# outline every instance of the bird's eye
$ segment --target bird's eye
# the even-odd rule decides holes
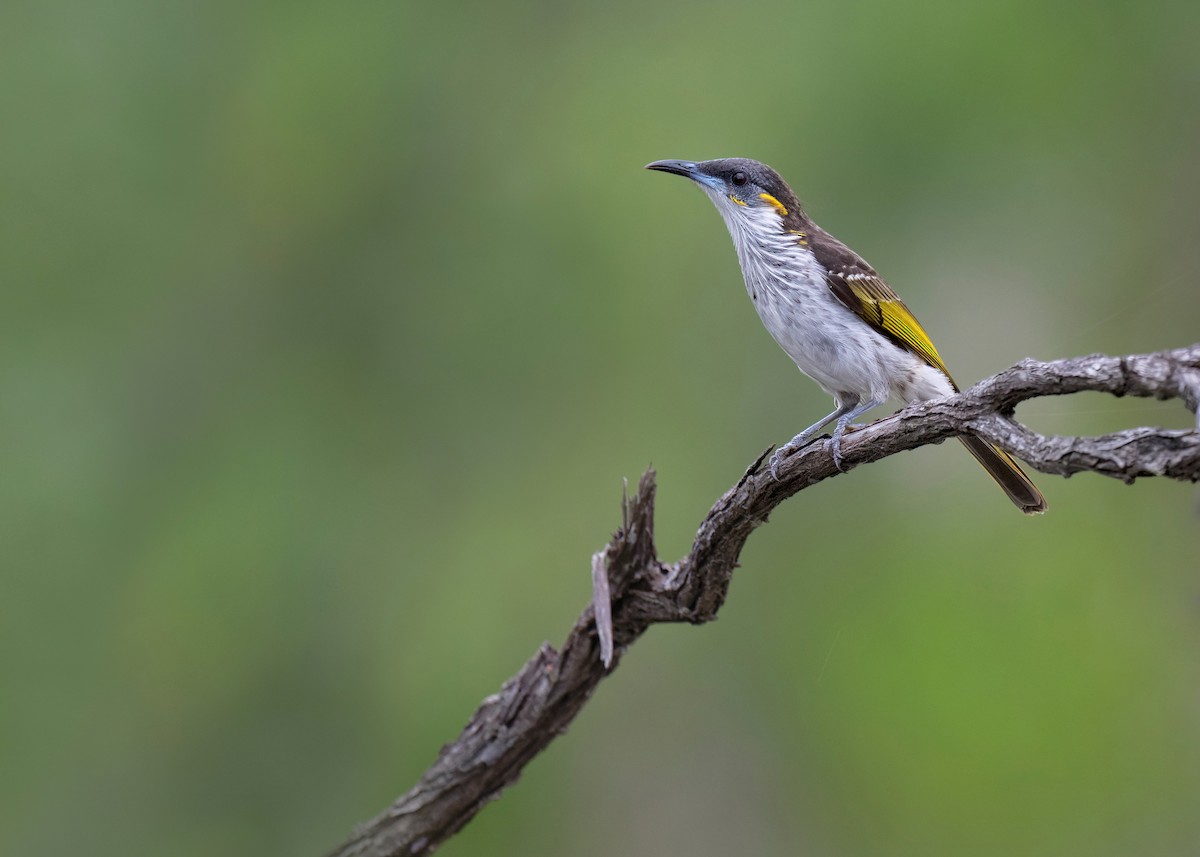
[[[737,186],[742,186],[746,184],[748,180],[748,176],[743,171],[737,171],[732,174],[731,179],[732,183]]]

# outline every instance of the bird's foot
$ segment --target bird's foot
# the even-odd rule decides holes
[[[832,434],[831,442],[833,463],[839,472],[846,472],[846,468],[843,466],[842,449],[842,438],[848,431],[862,427],[847,423],[843,423],[839,422]]]
[[[832,456],[834,464],[838,471],[845,472],[845,469],[842,464],[841,447],[841,438],[844,432],[834,433],[831,441],[832,445]]]
[[[790,456],[813,441],[811,434],[801,433],[777,449],[772,455],[768,463],[769,471],[774,481],[779,481],[779,470],[784,459]]]

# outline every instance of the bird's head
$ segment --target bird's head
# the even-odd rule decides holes
[[[771,167],[753,160],[741,158],[729,158],[696,162],[681,160],[661,160],[648,164],[645,168],[680,175],[690,179],[700,186],[712,200],[731,228],[765,228],[782,231],[799,228],[803,215],[799,201],[785,182]]]

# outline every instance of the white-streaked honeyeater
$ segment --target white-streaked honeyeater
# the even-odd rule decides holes
[[[831,443],[835,464],[841,468],[841,439],[853,420],[893,397],[905,403],[950,395],[959,390],[929,337],[909,309],[868,263],[810,219],[793,192],[773,169],[755,160],[735,158],[704,161],[661,160],[646,167],[687,177],[699,185],[716,205],[733,239],[749,295],[767,330],[800,369],[836,400],[836,409],[777,450],[769,463],[774,476],[782,459],[812,441],[823,428],[836,421]],[[959,439],[1022,511],[1029,514],[1045,511],[1046,499],[1007,453],[971,435]]]

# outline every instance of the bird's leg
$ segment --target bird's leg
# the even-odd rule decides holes
[[[884,403],[885,398],[877,398],[856,406],[844,413],[839,417],[832,436],[832,446],[833,458],[835,465],[840,472],[844,470],[841,463],[841,440],[847,429],[851,427],[851,421],[866,412]],[[857,428],[862,426],[853,426]]]
[[[783,459],[810,443],[816,434],[833,421],[842,419],[848,414],[856,414],[862,411],[855,411],[858,401],[857,397],[843,402],[839,401],[837,409],[802,431],[775,451],[769,462],[769,469],[773,478],[778,481],[778,471]]]

